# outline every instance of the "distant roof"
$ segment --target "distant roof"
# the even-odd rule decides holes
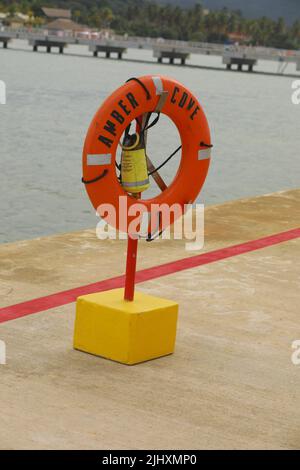
[[[90,28],[87,26],[78,24],[73,21],[69,19],[57,19],[53,21],[44,26],[45,28],[49,30],[68,31],[90,31]]]
[[[20,12],[18,12],[14,15],[17,17],[21,19],[21,20],[28,21],[30,18],[30,16],[22,13]]]
[[[50,18],[60,18],[71,19],[71,12],[70,10],[62,9],[51,8],[43,7],[42,10],[45,15]]]
[[[14,20],[17,19],[24,21],[28,21],[30,18],[30,16],[22,13],[21,12],[17,12],[12,15],[12,17],[10,17],[9,13],[4,13],[0,12],[0,19],[5,19],[9,17],[14,19]]]
[[[228,36],[230,39],[235,40],[251,40],[251,37],[245,34],[241,33],[229,33]]]

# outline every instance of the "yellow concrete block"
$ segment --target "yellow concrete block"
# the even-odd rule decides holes
[[[174,353],[178,313],[178,303],[136,292],[134,302],[123,301],[124,289],[114,290],[85,296],[78,298],[77,303],[74,342],[75,349],[126,364],[132,365]]]

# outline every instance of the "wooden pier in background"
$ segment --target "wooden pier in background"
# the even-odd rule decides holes
[[[7,28],[0,31],[0,42],[6,50],[8,43],[14,39],[18,39],[27,40],[33,51],[38,51],[39,48],[44,47],[49,54],[53,49],[57,49],[62,54],[68,45],[86,45],[95,58],[100,53],[104,53],[105,57],[109,58],[115,53],[118,59],[122,59],[128,49],[137,49],[152,50],[159,63],[163,63],[165,58],[171,64],[175,64],[177,60],[182,65],[186,65],[188,60],[193,55],[208,55],[221,57],[223,65],[225,63],[227,69],[231,70],[233,66],[237,66],[237,70],[242,71],[244,66],[251,73],[260,60],[278,62],[282,75],[285,69],[283,66],[294,63],[296,67],[296,71],[300,71],[300,51],[290,51],[261,47],[256,47],[180,41],[172,40],[165,40],[161,38],[150,38],[119,36],[115,36],[109,39],[97,38],[85,38],[68,34],[51,34],[47,31],[41,29],[31,30],[16,30]]]

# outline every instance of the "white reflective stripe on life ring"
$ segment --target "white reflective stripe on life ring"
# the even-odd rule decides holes
[[[156,95],[161,95],[163,92],[164,91],[162,79],[159,77],[152,77],[152,79],[156,88]]]
[[[209,149],[205,149],[199,150],[198,155],[198,160],[203,160],[210,159],[211,157],[211,148],[207,148]]]

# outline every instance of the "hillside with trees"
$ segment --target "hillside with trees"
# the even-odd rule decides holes
[[[119,34],[125,34],[150,37],[162,37],[168,39],[174,39],[226,43],[235,36],[243,38],[244,42],[254,45],[266,46],[290,49],[300,49],[300,21],[296,20],[291,26],[287,26],[283,18],[273,20],[265,16],[257,19],[245,18],[240,11],[233,11],[225,9],[207,12],[201,4],[196,4],[187,9],[176,5],[166,5],[147,0],[72,0],[68,1],[58,0],[0,0],[0,11],[8,11],[12,16],[16,10],[38,18],[41,16],[41,7],[46,6],[71,9],[74,21],[99,29],[109,27]]]

